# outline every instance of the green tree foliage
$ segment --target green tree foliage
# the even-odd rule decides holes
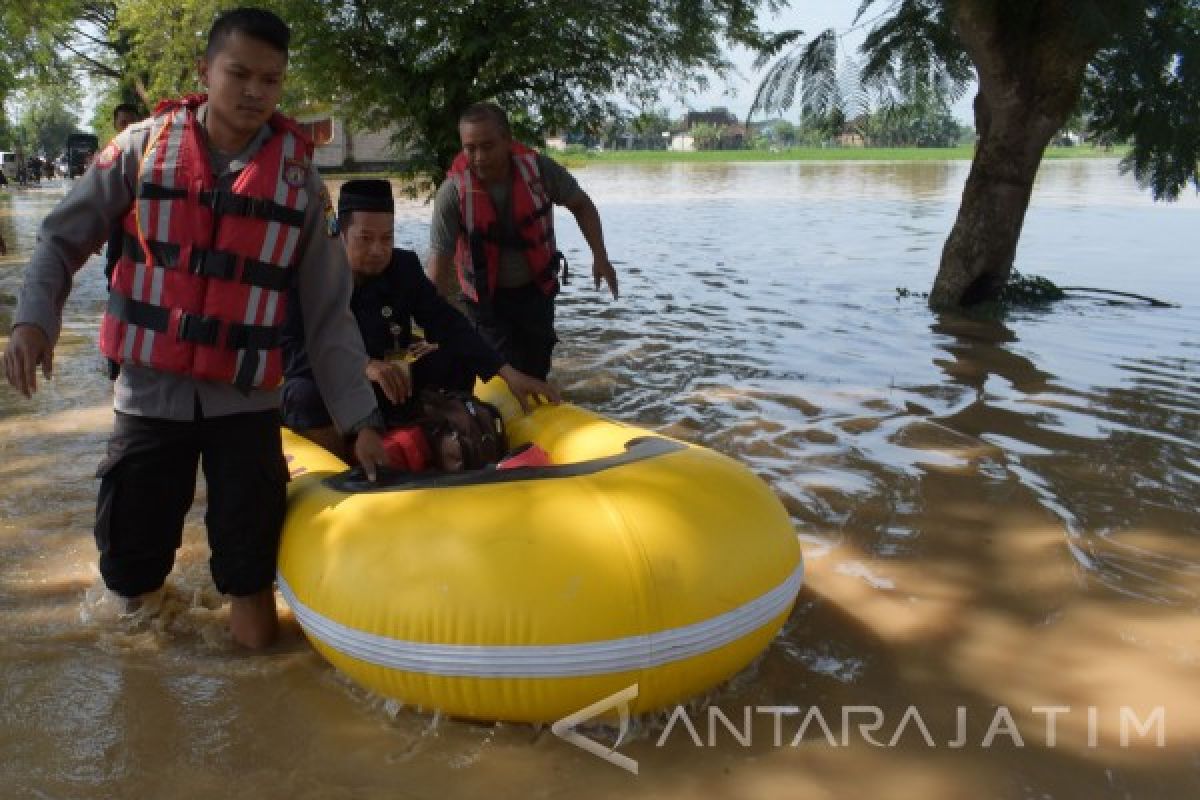
[[[413,169],[439,179],[457,151],[456,117],[469,103],[488,98],[509,107],[518,135],[537,142],[545,132],[570,128],[602,133],[605,119],[615,119],[617,102],[625,96],[644,109],[645,99],[664,87],[677,93],[703,87],[708,73],[724,74],[731,66],[723,55],[726,43],[777,50],[780,42],[759,30],[755,20],[758,10],[778,11],[785,0],[614,0],[598,3],[587,0],[465,0],[455,3],[418,0],[256,0],[281,14],[294,28],[292,59],[284,108],[290,112],[337,107],[358,128],[402,127],[396,143],[413,154]],[[108,134],[112,106],[137,97],[148,110],[160,99],[197,90],[195,64],[214,16],[241,0],[43,0],[20,8],[11,3],[0,22],[25,51],[0,54],[0,99],[9,84],[29,83],[30,63],[89,77],[103,92],[92,123],[99,134]]]
[[[903,103],[886,107],[875,115],[874,132],[870,144],[874,146],[897,147],[951,147],[957,145],[963,136],[964,129],[954,117],[948,108],[930,107],[915,103]]]
[[[118,0],[114,35],[128,42],[128,52],[125,58],[124,73],[133,76],[141,85],[140,93],[147,105],[151,107],[160,100],[202,90],[197,80],[196,65],[205,48],[207,33],[214,19],[220,11],[247,4],[236,0],[190,0],[172,3],[168,15],[161,0]]]
[[[6,2],[0,6],[0,76],[0,148],[8,149],[14,147],[21,135],[13,117],[13,100],[16,93],[28,85],[58,78],[64,74],[66,66],[56,49],[53,40],[45,26],[40,24],[41,17],[34,5]],[[54,15],[55,7],[66,0],[48,0],[46,14]]]
[[[797,135],[796,126],[792,123],[786,120],[781,119],[772,124],[772,138],[781,145],[785,147],[790,147],[795,144]]]
[[[18,121],[17,137],[28,154],[42,154],[53,157],[62,153],[65,148],[66,137],[78,129],[79,90],[69,85],[43,86],[28,92],[22,97],[22,112]]]
[[[692,126],[688,132],[693,138],[695,149],[700,150],[711,150],[719,148],[724,131],[724,127],[709,123],[700,123]]]
[[[664,137],[663,133],[670,131],[671,123],[669,113],[663,108],[649,108],[642,111],[630,121],[630,130],[637,138],[636,146],[641,149],[665,149],[669,141],[669,137]]]
[[[149,111],[162,99],[201,90],[196,74],[196,60],[203,54],[207,33],[218,12],[247,3],[242,0],[177,0],[167,5],[158,0],[40,0],[22,12],[4,12],[13,17],[23,45],[21,59],[37,66],[37,70],[26,68],[17,83],[31,88],[72,74],[77,82],[84,77],[102,92],[91,123],[101,137],[111,134],[111,109],[120,102],[133,102]],[[305,95],[299,81],[291,80],[283,103],[293,108]],[[286,17],[293,3],[286,0],[255,0],[255,5],[272,8]],[[0,93],[4,86],[4,60],[0,55]]]
[[[1200,191],[1200,14],[1200,2],[1143,2],[1144,13],[1113,37],[1090,64],[1084,85],[1083,101],[1089,131],[1101,142],[1132,142],[1133,147],[1123,163],[1157,199],[1175,199],[1189,183]]]
[[[450,3],[439,0],[316,0],[294,5],[292,16],[304,62],[300,67],[319,90],[319,99],[338,104],[357,124],[377,129],[394,122],[403,124],[398,143],[413,151],[412,167],[439,180],[457,152],[457,116],[472,102],[491,99],[511,110],[518,136],[537,141],[544,132],[568,128],[600,131],[606,119],[617,117],[614,98],[643,95],[647,87],[668,84],[677,90],[702,85],[706,69],[722,73],[730,68],[722,49],[727,41],[759,49],[775,43],[755,26],[758,7],[775,10],[783,4],[775,0],[523,0],[466,0]]]

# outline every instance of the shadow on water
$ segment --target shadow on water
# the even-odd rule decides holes
[[[1118,362],[1128,385],[1116,387],[1074,387],[1036,367],[1030,360],[992,343],[1016,341],[1016,335],[1002,324],[943,319],[933,330],[953,337],[944,347],[955,359],[942,365],[949,377],[978,391],[978,401],[940,420],[951,429],[1001,448],[1004,464],[1063,523],[1067,546],[1085,579],[1101,583],[1111,591],[1174,606],[1193,604],[1198,600],[1195,578],[1200,575],[1200,525],[1195,518],[1195,498],[1200,485],[1200,362],[1182,357],[1129,358]],[[993,376],[1007,383],[1008,391],[989,394],[985,387]],[[1013,403],[1014,392],[1024,396],[1025,404]]]

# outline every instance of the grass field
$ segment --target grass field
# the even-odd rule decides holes
[[[685,152],[671,151],[633,151],[629,150],[594,152],[550,152],[554,159],[569,167],[598,164],[711,163],[778,161],[924,161],[971,160],[974,150],[971,145],[948,148],[795,148],[775,151],[757,150],[726,150]],[[1048,148],[1044,156],[1049,159],[1078,158],[1111,158],[1123,156],[1127,150],[1123,148],[1102,149],[1090,146]]]
[[[973,157],[973,145],[948,148],[858,148],[854,147],[796,148],[775,151],[761,150],[724,150],[683,152],[675,151],[619,150],[585,152],[577,149],[566,151],[549,151],[548,155],[568,168],[584,167],[590,165],[619,164],[714,163],[787,161],[883,161],[887,162],[969,160]],[[1128,151],[1127,147],[1101,148],[1086,145],[1071,147],[1050,147],[1045,152],[1045,159],[1122,158]],[[322,174],[328,179],[344,180],[362,177],[402,177],[396,171],[370,173],[329,171]]]

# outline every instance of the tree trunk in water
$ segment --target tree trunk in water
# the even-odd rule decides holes
[[[1029,118],[1034,114],[1019,108],[1007,108],[999,115],[983,110],[989,103],[981,90],[975,101],[978,139],[972,165],[965,185],[957,218],[943,249],[939,270],[929,301],[934,308],[964,306],[998,297],[1009,277],[1037,171],[1046,146],[1059,125]]]
[[[938,273],[929,298],[930,306],[937,309],[963,306],[997,298],[1009,277],[1036,175],[1047,144],[1074,108],[1080,93],[1085,67],[1100,45],[1098,35],[1084,36],[1072,25],[1073,17],[1068,0],[1042,2],[1037,13],[1021,15],[987,0],[959,0],[954,13],[955,28],[976,67],[980,86],[974,105],[978,141],[956,222],[945,244]]]

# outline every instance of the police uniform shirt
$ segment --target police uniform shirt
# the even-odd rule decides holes
[[[112,226],[121,220],[133,203],[140,161],[157,122],[152,118],[129,126],[114,139],[56,208],[43,221],[20,294],[14,324],[35,324],[55,343],[61,331],[62,310],[75,273],[107,238]],[[343,244],[326,229],[323,207],[327,194],[314,166],[305,178],[308,201],[298,247],[293,299],[297,299],[307,324],[307,348],[316,378],[333,419],[340,429],[347,431],[376,411],[374,393],[364,374],[366,356],[349,304],[352,285]],[[279,389],[254,389],[246,396],[231,384],[199,380],[183,375],[125,363],[117,381],[114,397],[115,410],[133,415],[178,420],[193,420],[197,406],[205,417],[273,409],[279,406]],[[221,154],[209,145],[209,158],[219,188],[230,189],[237,176],[273,133],[266,124],[242,152],[234,155]],[[196,111],[201,126],[207,113],[206,104]]]

